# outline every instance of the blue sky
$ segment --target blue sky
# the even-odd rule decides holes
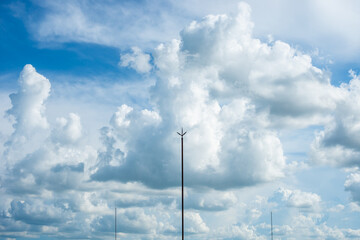
[[[251,0],[246,2],[232,1],[33,1],[2,1],[0,5],[0,156],[0,239],[113,239],[114,207],[118,209],[118,229],[120,239],[180,239],[180,139],[176,133],[182,126],[188,132],[185,138],[185,227],[187,239],[270,239],[270,211],[274,218],[274,239],[359,239],[360,187],[360,83],[359,70],[360,34],[356,31],[360,26],[360,3],[356,1],[322,0],[297,2],[284,0],[271,1]]]

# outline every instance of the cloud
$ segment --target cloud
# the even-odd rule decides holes
[[[327,73],[313,66],[310,57],[296,50],[286,43],[281,41],[276,41],[272,44],[263,43],[258,39],[252,37],[252,28],[253,24],[250,19],[250,7],[242,2],[239,7],[239,12],[237,16],[220,15],[216,16],[211,15],[198,22],[193,22],[181,32],[181,45],[180,58],[185,52],[186,59],[180,67],[188,69],[188,74],[187,78],[198,79],[202,77],[207,79],[202,82],[213,86],[208,86],[213,94],[217,96],[219,101],[226,96],[236,97],[237,96],[250,97],[258,108],[270,111],[270,116],[276,122],[280,121],[279,125],[292,123],[296,125],[303,125],[318,123],[324,118],[324,114],[336,108],[336,102],[341,96],[341,91],[330,84],[330,80]],[[198,72],[206,76],[191,76],[189,69],[199,68]],[[306,97],[312,93],[311,98]]]
[[[356,203],[360,204],[360,173],[358,172],[353,172],[355,173],[351,173],[347,178],[344,185],[345,186],[345,190],[349,191],[351,193],[353,201],[358,202]]]
[[[310,56],[293,49],[286,43],[277,41],[272,44],[264,43],[252,36],[253,24],[250,19],[250,6],[241,2],[237,16],[210,15],[199,21],[194,21],[179,34],[181,38],[158,46],[153,53],[157,79],[151,93],[152,110],[140,110],[128,105],[121,106],[112,119],[110,128],[106,128],[112,135],[112,142],[122,154],[117,166],[101,165],[91,179],[99,181],[117,180],[124,182],[138,181],[153,188],[164,188],[178,185],[178,144],[171,132],[175,132],[182,126],[188,131],[185,142],[186,156],[185,172],[188,186],[204,186],[219,189],[248,186],[270,181],[283,177],[286,166],[286,160],[277,130],[288,127],[299,128],[328,122],[332,112],[346,94],[343,89],[332,86],[327,73],[312,65]],[[152,112],[153,117],[145,116],[143,111]],[[99,163],[105,160],[100,156]],[[110,143],[104,142],[105,147]]]
[[[288,189],[280,188],[274,194],[272,201],[283,202],[286,206],[291,207],[293,207],[301,209],[316,209],[320,206],[321,200],[320,196],[314,193],[307,192],[303,192],[299,190],[292,190]]]
[[[345,206],[341,204],[339,204],[329,209],[330,212],[342,212],[340,211],[344,210]]]
[[[336,62],[344,61],[344,59],[357,59],[354,53],[358,52],[359,44],[355,42],[360,36],[353,32],[354,27],[360,25],[360,20],[359,16],[355,16],[357,10],[360,7],[358,2],[353,0],[345,3],[343,1],[333,0],[327,2],[319,1],[305,1],[294,3],[283,0],[275,2],[262,3],[250,0],[249,2],[252,6],[254,10],[253,18],[256,24],[255,33],[262,36],[269,34],[293,43],[299,43],[304,47],[319,48],[326,55],[331,55],[331,58],[336,58]],[[340,45],[345,46],[341,51],[337,47]]]
[[[185,217],[184,221],[186,221],[187,222],[185,232],[190,234],[203,233],[209,232],[209,229],[203,221],[199,213],[189,212],[188,211],[185,215]]]
[[[80,120],[80,118],[77,114],[71,113],[70,113],[68,119],[64,118],[56,118],[58,126],[53,130],[52,134],[52,138],[54,142],[57,142],[63,144],[72,144],[76,143],[76,141],[80,139],[82,135],[82,128]]]
[[[48,128],[48,123],[44,114],[45,110],[45,106],[44,103],[49,96],[51,84],[48,79],[36,72],[35,68],[28,63],[23,69],[18,79],[19,89],[18,93],[13,93],[9,96],[11,100],[12,107],[6,112],[7,115],[13,117],[15,121],[13,125],[14,131],[10,139],[7,143],[9,146],[24,142],[30,134],[34,134],[36,129],[44,129]]]
[[[147,2],[119,2],[105,1],[101,4],[93,2],[69,1],[53,1],[49,3],[41,1],[35,1],[34,4],[40,8],[36,11],[16,11],[21,8],[20,4],[12,8],[14,15],[23,18],[28,29],[39,42],[47,44],[72,42],[93,43],[102,45],[128,48],[133,45],[144,46],[152,46],[170,37],[176,37],[181,25],[180,21],[183,17],[173,17],[179,15],[180,10],[173,8],[171,2],[157,1],[151,3]],[[38,15],[37,19],[32,18],[33,14]]]
[[[86,164],[96,153],[94,150],[88,147],[74,148],[70,148],[58,146],[54,146],[47,142],[46,145],[40,149],[32,153],[27,155],[22,159],[18,160],[3,178],[3,184],[7,189],[7,191],[13,194],[20,194],[24,193],[33,194],[40,194],[47,190],[62,191],[73,189],[77,189],[84,185],[87,178],[89,165]]]
[[[295,219],[292,220],[290,230],[291,228],[292,232],[288,232],[288,234],[297,238],[307,238],[315,235],[319,238],[332,239],[347,239],[351,236],[352,229],[333,227],[333,228],[329,226],[325,223],[319,224],[315,224],[318,218],[309,216],[300,215]],[[297,232],[296,228],[303,229]]]
[[[41,201],[37,201],[30,204],[24,201],[17,201],[13,200],[11,203],[11,207],[9,210],[10,215],[16,220],[24,222],[29,224],[40,225],[51,225],[62,222],[66,221],[70,216],[64,212],[60,209],[53,206],[43,204]]]
[[[48,123],[44,114],[45,109],[44,102],[49,96],[50,90],[51,85],[48,79],[41,75],[36,72],[35,68],[31,64],[26,64],[21,73],[18,81],[20,88],[18,92],[10,95],[11,102],[12,108],[7,111],[7,114],[13,116],[16,122],[13,127],[20,130],[17,131],[26,132],[27,128],[28,129],[39,127],[40,128],[44,128],[48,127]]]
[[[119,66],[124,67],[128,67],[132,68],[138,72],[141,73],[148,73],[151,69],[152,67],[149,62],[150,60],[150,55],[148,54],[144,54],[139,47],[131,47],[132,53],[129,53],[120,55],[120,59]]]
[[[97,171],[92,178],[101,181],[115,179],[122,181],[140,181],[151,187],[160,188],[177,185],[177,144],[173,136],[165,133],[176,132],[178,126],[183,126],[189,131],[187,143],[188,149],[186,169],[187,176],[193,176],[187,182],[190,186],[205,185],[215,188],[226,188],[256,184],[283,176],[282,170],[286,166],[281,144],[275,132],[264,129],[266,122],[266,114],[260,114],[259,122],[249,122],[258,114],[252,101],[242,94],[241,90],[237,93],[233,92],[234,98],[224,105],[225,96],[229,94],[226,84],[235,79],[222,79],[218,77],[221,71],[227,71],[220,63],[225,63],[234,58],[233,53],[227,50],[228,42],[234,41],[234,48],[243,48],[245,52],[252,47],[242,45],[250,41],[258,45],[258,40],[251,39],[251,28],[246,27],[252,24],[249,20],[249,7],[243,4],[237,17],[232,18],[225,16],[210,16],[198,23],[194,22],[181,33],[181,48],[180,41],[173,41],[165,45],[161,45],[155,50],[154,57],[155,65],[158,69],[157,74],[159,78],[152,92],[152,100],[155,110],[150,125],[144,123],[150,121],[151,117],[128,106],[123,105],[113,117],[111,129],[119,145],[123,145],[123,149],[119,148],[124,154],[123,164],[117,167],[105,166]],[[192,43],[197,43],[201,39],[208,42],[200,45],[188,45]],[[243,174],[239,176],[237,167],[242,169]],[[145,137],[150,135],[152,139],[144,142]],[[234,34],[226,34],[231,29]],[[232,74],[242,74],[241,70]],[[242,54],[240,49],[238,53],[241,59]],[[251,125],[250,129],[246,126],[247,122]],[[204,49],[203,45],[210,45]],[[224,56],[217,56],[220,52]],[[239,130],[234,132],[234,127]],[[224,58],[219,61],[218,57]],[[227,89],[221,91],[222,87]]]
[[[185,200],[187,209],[188,208],[189,208],[206,211],[223,211],[227,210],[236,205],[238,201],[237,198],[233,192],[220,192],[216,191],[208,192],[204,192],[190,191],[187,195],[186,199]]]
[[[7,141],[7,150],[2,159],[0,182],[0,234],[19,238],[21,230],[33,233],[33,237],[46,236],[51,239],[58,233],[60,238],[111,238],[113,229],[113,207],[119,207],[119,229],[124,238],[173,239],[179,234],[180,139],[176,133],[182,126],[187,132],[184,139],[185,155],[186,217],[188,238],[197,239],[211,236],[221,239],[265,239],[268,234],[267,214],[271,208],[283,219],[274,225],[276,235],[301,239],[310,237],[340,239],[358,236],[358,231],[349,227],[335,227],[326,222],[326,216],[342,207],[330,208],[324,215],[321,207],[327,199],[315,193],[299,190],[294,187],[282,187],[272,195],[259,187],[289,184],[292,176],[281,182],[289,173],[288,159],[280,137],[283,131],[326,125],[317,135],[313,145],[314,152],[324,154],[313,158],[313,163],[343,167],[356,167],[357,141],[357,77],[355,73],[351,82],[340,87],[331,86],[329,73],[314,66],[311,57],[280,41],[265,43],[253,36],[254,23],[250,20],[251,8],[242,2],[236,14],[211,15],[191,23],[181,31],[179,38],[159,45],[151,52],[152,59],[140,49],[133,49],[133,53],[122,55],[121,63],[140,72],[149,72],[155,80],[149,94],[143,94],[141,103],[121,100],[106,125],[99,129],[100,141],[89,140],[88,131],[100,128],[91,124],[92,118],[83,114],[89,106],[85,104],[83,112],[61,114],[52,122],[44,108],[50,92],[50,82],[30,66],[26,66],[21,74],[19,91],[11,96],[12,107],[7,114],[14,119],[14,133]],[[76,21],[72,35],[59,40],[64,41],[85,37],[81,41],[95,41],[98,32],[107,31],[95,24],[86,34],[81,27],[88,27],[87,4],[66,2],[56,13],[69,13],[69,21]],[[348,208],[355,212],[358,200],[358,176],[354,171],[345,182],[345,189],[351,193],[354,201]],[[79,104],[75,100],[79,96],[75,86],[60,90],[67,93],[61,97],[72,95],[71,104]],[[110,88],[90,84],[87,88],[103,97]],[[339,160],[331,151],[334,146],[352,153]],[[267,195],[254,200],[258,191],[271,196],[267,203]],[[55,24],[54,33],[45,34],[49,39],[60,31]],[[56,100],[51,107],[52,115],[57,114]],[[111,101],[117,88],[112,90],[106,101]],[[15,136],[21,138],[21,144],[16,148]],[[122,88],[120,99],[128,93]],[[65,21],[65,27],[74,27]],[[87,33],[95,39],[87,39]],[[345,129],[345,135],[337,134]]]
[[[231,239],[239,239],[243,240],[248,239],[252,239],[263,240],[267,238],[265,237],[260,235],[260,236],[256,233],[256,229],[252,226],[246,225],[247,224],[243,224],[239,225],[235,225],[220,229],[219,228],[219,232],[215,233],[222,237],[225,236],[226,236]]]
[[[146,214],[143,209],[128,209],[126,210],[120,210],[118,216],[117,215],[118,223],[117,228],[124,233],[150,233],[155,231],[157,222],[155,216]],[[92,228],[92,231],[96,232],[100,231],[101,232],[113,232],[114,228],[114,216],[113,215],[109,216],[104,216],[96,218],[91,224]]]
[[[360,212],[360,205],[356,204],[358,203],[352,202],[351,203],[350,202],[348,206],[352,212]]]
[[[299,239],[309,239],[313,238],[320,239],[347,239],[356,238],[359,232],[356,230],[349,228],[343,228],[335,226],[333,227],[329,226],[327,222],[324,220],[324,216],[322,214],[304,213],[300,214],[295,214],[287,216],[285,221],[275,217],[275,221],[281,221],[281,224],[274,223],[273,228],[274,238]],[[267,236],[269,234],[270,224],[257,224],[257,230],[263,229]]]
[[[177,177],[176,144],[174,138],[155,129],[161,129],[162,125],[150,125],[144,124],[150,120],[142,121],[140,117],[132,118],[134,116],[142,116],[141,112],[134,112],[130,117],[117,121],[121,123],[121,127],[115,128],[103,128],[107,136],[113,136],[108,140],[104,140],[107,151],[98,156],[99,166],[104,165],[91,177],[95,180],[102,180],[100,181],[115,179],[122,181],[140,181],[149,186],[157,188],[167,187],[177,185]],[[275,136],[268,133],[244,132],[241,139],[247,147],[241,147],[233,149],[229,149],[228,161],[224,158],[225,170],[217,172],[216,171],[206,172],[207,168],[219,166],[219,162],[213,162],[206,163],[205,159],[200,159],[195,162],[191,158],[187,167],[187,184],[192,185],[203,185],[221,188],[245,184],[251,184],[261,181],[266,181],[272,178],[282,176],[282,173],[277,171],[277,167],[283,167],[284,165],[280,142]],[[189,144],[190,151],[197,155],[195,149],[202,148],[205,150],[201,153],[211,156],[212,148],[208,154],[205,144],[199,141],[202,135],[207,134],[205,128],[194,128],[194,133],[191,133],[195,139],[193,144]],[[262,167],[255,162],[246,164],[249,173],[244,172],[243,176],[238,176],[236,168],[229,166],[235,166],[240,163],[244,164],[247,158],[254,159],[258,161],[266,160],[265,165]],[[120,157],[117,166],[103,164],[118,157],[110,158],[114,154]],[[138,141],[148,135],[148,131],[152,131],[150,136],[158,140],[146,141]],[[123,149],[119,148],[115,150],[113,144],[124,145]],[[212,135],[210,140],[217,144],[216,136]],[[165,148],[166,143],[170,143],[171,152]],[[158,158],[160,153],[166,161]],[[273,158],[279,160],[271,165]],[[250,174],[256,169],[258,175]],[[125,127],[123,123],[130,123]],[[231,158],[238,155],[233,161]],[[263,155],[267,151],[267,156]],[[218,161],[217,158],[212,161]],[[270,170],[275,172],[266,172]]]
[[[341,89],[344,93],[344,97],[339,101],[333,114],[334,116],[332,121],[325,125],[325,130],[318,132],[311,146],[311,159],[314,164],[325,165],[330,165],[340,167],[358,167],[360,154],[359,150],[360,144],[359,136],[360,130],[360,115],[358,109],[359,108],[358,103],[360,99],[360,78],[352,71],[350,71],[352,78],[348,84],[342,84]]]
[[[14,131],[5,144],[3,168],[4,172],[1,185],[5,187],[7,192],[13,194],[42,194],[47,190],[53,190],[62,191],[79,187],[86,177],[85,169],[91,166],[83,164],[90,159],[95,150],[88,146],[77,145],[82,135],[82,128],[79,116],[71,112],[68,118],[58,118],[56,127],[51,126],[48,122],[45,112],[45,101],[49,97],[51,84],[48,79],[36,72],[35,68],[28,64],[24,68],[19,77],[19,89],[17,93],[10,94],[12,107],[5,113],[9,116],[14,117],[15,122],[13,125]]]
[[[43,43],[66,42],[86,42],[126,48],[135,45],[143,47],[152,47],[161,42],[168,41],[176,37],[178,33],[183,27],[182,23],[197,19],[210,14],[230,14],[236,11],[238,1],[234,0],[219,4],[218,0],[194,1],[160,1],[144,2],[120,2],[104,1],[101,5],[93,2],[69,1],[53,1],[49,2],[35,1],[36,5],[40,6],[44,11],[29,11],[20,4],[12,4],[11,10],[15,16],[23,18],[34,38]],[[285,0],[270,3],[262,3],[250,0],[253,10],[253,18],[256,26],[255,31],[256,36],[266,37],[270,34],[280,39],[290,42],[301,43],[312,48],[319,48],[325,53],[336,57],[339,62],[343,59],[356,59],[356,53],[359,49],[358,40],[360,36],[353,31],[360,23],[357,11],[359,5],[356,0],[346,1],[332,0],[326,3],[319,1],[302,1],[298,3],[291,3]],[[345,46],[339,51],[339,45]]]

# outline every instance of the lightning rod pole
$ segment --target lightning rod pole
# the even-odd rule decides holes
[[[183,128],[182,127],[181,133],[177,132],[181,137],[181,174],[182,192],[182,240],[184,240],[184,182],[183,165],[183,137],[186,133],[183,132]]]

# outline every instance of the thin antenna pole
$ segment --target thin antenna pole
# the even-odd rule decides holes
[[[115,206],[115,240],[117,239],[117,210]]]
[[[273,227],[272,214],[272,210],[271,212],[271,240],[273,240]]]
[[[181,137],[181,173],[182,191],[182,240],[184,240],[184,182],[183,165],[183,137],[186,133],[183,132],[183,128],[182,127],[181,133],[177,132]]]

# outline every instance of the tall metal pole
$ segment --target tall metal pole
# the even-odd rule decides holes
[[[272,215],[272,211],[271,213],[271,240],[273,240],[273,228]]]
[[[181,174],[182,192],[182,240],[184,240],[184,182],[183,165],[183,137],[186,133],[183,132],[183,128],[182,127],[181,133],[177,132],[181,137]]]
[[[117,239],[117,235],[116,237],[117,233],[117,210],[115,206],[115,240]]]

